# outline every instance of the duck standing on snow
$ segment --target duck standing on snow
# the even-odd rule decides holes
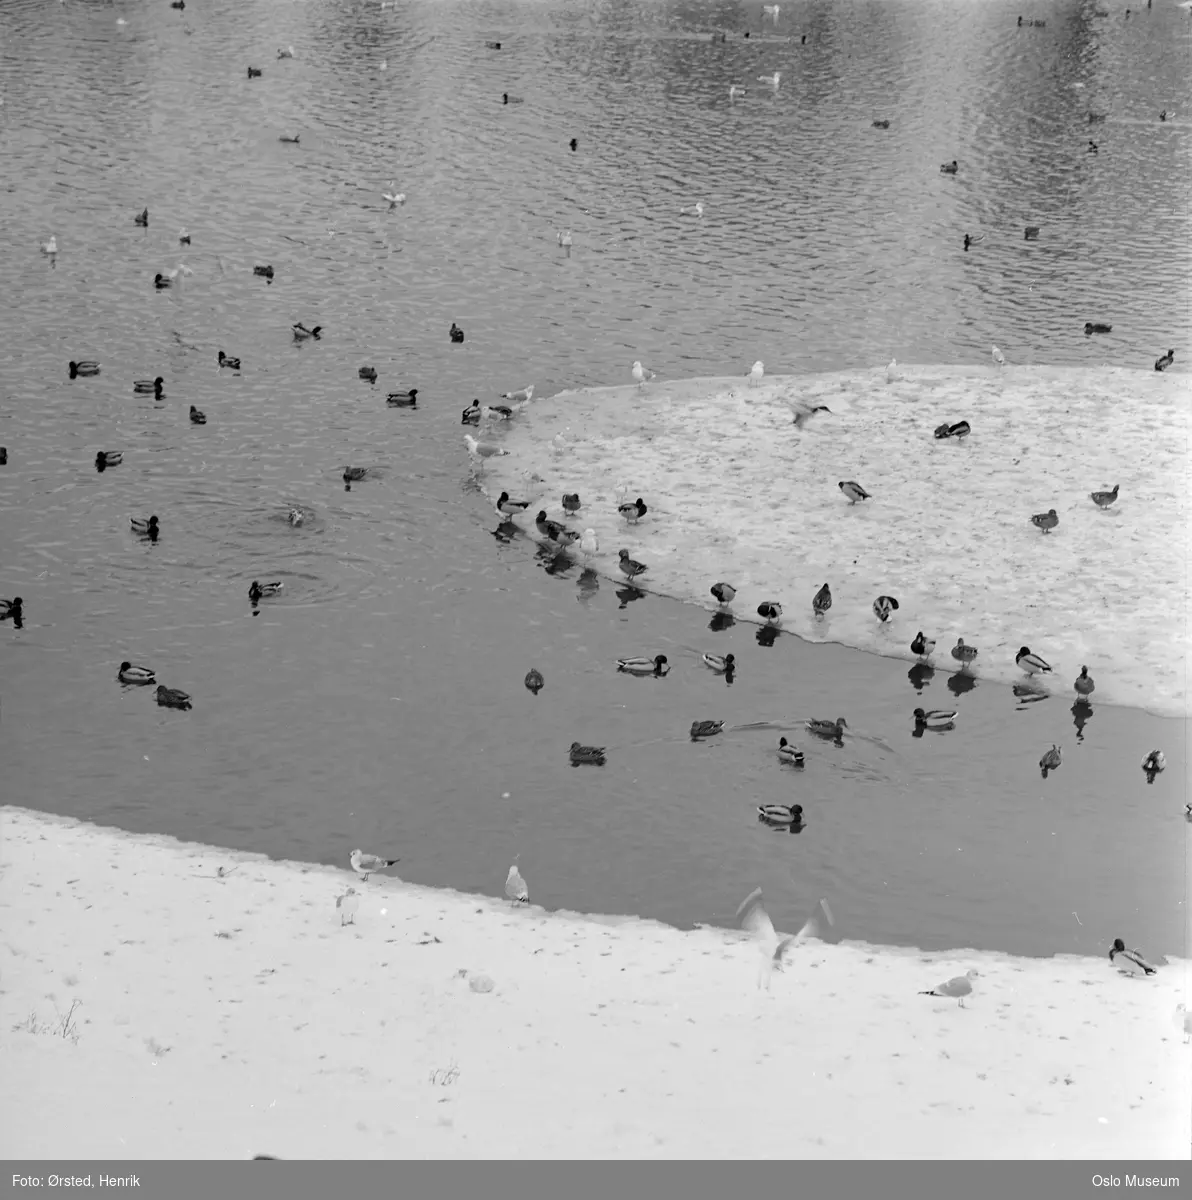
[[[529,506],[530,502],[512,500],[506,491],[502,491],[496,505],[498,512],[507,516],[513,516],[524,512]]]
[[[1161,372],[1163,371],[1174,362],[1174,350],[1170,348],[1167,353],[1156,360],[1154,366],[1155,370]]]
[[[718,602],[721,606],[726,607],[730,605],[736,594],[736,589],[731,585],[725,582],[718,582],[711,586],[710,593]]]
[[[648,510],[648,509],[640,496],[636,501],[623,503],[618,506],[618,512],[626,521],[636,524]]]
[[[1033,515],[1030,520],[1033,525],[1041,530],[1044,534],[1048,534],[1052,529],[1058,526],[1059,521],[1055,508],[1049,510],[1045,513]]]
[[[627,577],[631,583],[636,577],[648,569],[646,564],[630,558],[627,549],[620,549],[619,554],[619,568]]]
[[[570,515],[574,514],[582,508],[580,497],[578,493],[564,494],[562,495],[561,504],[564,511]]]
[[[832,606],[832,598],[828,582],[826,582],[816,594],[813,598],[813,611],[817,619],[822,617]]]
[[[1053,669],[1040,656],[1033,654],[1027,646],[1022,646],[1017,654],[1015,659],[1016,663],[1026,674],[1031,675],[1038,673],[1049,673]]]
[[[1146,961],[1139,949],[1127,949],[1122,938],[1116,938],[1109,953],[1109,958],[1123,973],[1146,976],[1155,974],[1157,970],[1155,966]]]
[[[1090,498],[1099,508],[1104,509],[1112,505],[1117,499],[1120,485],[1115,484],[1112,490],[1101,490],[1090,493]]]
[[[934,649],[936,644],[935,640],[927,639],[924,635],[922,631],[919,631],[910,646],[911,651],[921,658],[924,659],[930,656]]]
[[[951,655],[954,659],[961,663],[962,667],[970,665],[978,654],[978,649],[965,643],[963,638],[959,638],[956,646],[952,648]]]
[[[883,595],[877,598],[873,604],[873,610],[878,619],[883,623],[887,621],[892,611],[898,610],[899,606],[899,602],[894,597]]]
[[[782,607],[780,603],[769,601],[763,603],[758,606],[757,611],[758,615],[762,617],[770,624],[774,624],[781,620],[782,612]]]
[[[1050,750],[1044,753],[1039,762],[1039,764],[1043,778],[1046,779],[1050,771],[1057,769],[1062,763],[1062,749],[1054,743]]]
[[[849,500],[851,505],[855,504],[857,501],[871,498],[870,494],[860,485],[854,481],[839,481],[838,486],[841,491]]]

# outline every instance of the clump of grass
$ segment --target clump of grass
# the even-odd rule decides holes
[[[460,1073],[458,1065],[453,1062],[446,1068],[438,1068],[431,1071],[429,1077],[430,1085],[444,1087],[449,1086],[457,1080]]]
[[[32,1034],[59,1037],[77,1045],[80,1037],[74,1014],[76,1009],[81,1006],[81,1001],[75,999],[66,1014],[62,1014],[55,1004],[55,1018],[51,1020],[41,1020],[36,1011],[32,1011],[26,1019],[12,1027],[14,1032],[27,1032]]]

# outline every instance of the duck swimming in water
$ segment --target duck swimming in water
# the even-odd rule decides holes
[[[950,163],[941,164],[940,169],[940,173],[955,174],[958,172],[958,160],[954,160]]]
[[[705,665],[718,674],[725,674],[732,673],[735,668],[735,657],[731,652],[723,656],[708,653],[704,653],[700,656]]]
[[[842,742],[844,730],[847,726],[847,722],[842,716],[833,721],[822,719],[811,719],[806,722],[806,726],[809,731],[818,736]]]
[[[367,477],[369,470],[367,467],[345,466],[342,477],[346,484],[363,480]]]
[[[1155,361],[1154,370],[1162,372],[1174,362],[1174,349],[1169,349],[1167,353]]]
[[[463,343],[465,339],[464,331],[453,322],[449,331],[450,341],[455,344]]]
[[[779,740],[777,751],[778,756],[782,761],[798,767],[804,767],[804,755],[802,751],[789,743],[786,737],[782,736]]]
[[[19,596],[11,599],[0,599],[0,620],[14,619],[19,621],[22,616],[23,599]]]
[[[388,393],[386,400],[387,405],[393,407],[416,407],[419,388],[412,388],[404,392],[394,392]]]
[[[70,378],[73,379],[79,376],[97,376],[100,372],[100,364],[92,360],[84,360],[80,361],[73,361],[68,364]]]
[[[292,325],[293,336],[296,340],[319,339],[321,334],[322,326],[318,325],[312,328],[307,328],[303,323],[299,322]]]
[[[1094,334],[1103,334],[1112,332],[1112,325],[1106,323],[1096,322],[1086,322],[1084,328],[1084,332],[1086,336]]]
[[[617,660],[617,668],[619,672],[641,675],[665,676],[670,670],[666,655],[660,654],[651,659],[646,657],[634,657]]]
[[[524,686],[536,696],[543,687],[545,683],[543,675],[536,668],[532,668],[527,673],[524,680]]]
[[[937,710],[925,710],[921,708],[916,708],[913,715],[916,727],[937,730],[942,730],[951,728],[957,716],[957,711]]]
[[[582,764],[599,765],[605,765],[605,747],[600,747],[583,745],[578,742],[572,742],[569,751],[570,760],[573,766],[578,766]]]
[[[719,734],[724,728],[724,720],[693,721],[690,732],[691,741],[697,740]]]
[[[370,366],[365,366],[358,369],[358,378],[374,384],[377,379],[377,372],[375,368]]]
[[[284,585],[281,581],[267,582],[263,584],[258,581],[254,580],[250,586],[248,593],[250,600],[254,603],[265,597],[274,596],[282,590]]]
[[[130,527],[135,534],[155,540],[159,535],[159,522],[156,514],[147,519],[130,518]]]
[[[133,685],[144,685],[156,683],[155,673],[152,669],[141,666],[137,666],[126,660],[119,665],[118,678],[122,683]]]
[[[119,452],[99,451],[96,457],[96,469],[101,472],[108,467],[113,467],[120,464],[123,459],[123,452]]]
[[[775,824],[803,825],[803,820],[802,816],[803,810],[801,805],[764,804],[757,807],[759,817],[768,822]]]
[[[189,694],[177,689],[172,689],[159,684],[155,692],[157,705],[185,710],[189,710],[192,706]]]
[[[138,226],[147,227],[149,220],[149,212],[146,206],[142,212],[134,217],[134,221]]]
[[[159,376],[152,380],[140,380],[134,381],[134,392],[140,394],[160,394],[162,390],[164,382],[163,377]]]

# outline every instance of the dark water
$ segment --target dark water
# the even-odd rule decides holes
[[[760,356],[771,374],[904,362],[986,361],[992,340],[1016,363],[1143,366],[1174,346],[1178,371],[1188,363],[1190,18],[1185,9],[1039,4],[1046,29],[1019,29],[1005,4],[783,4],[777,32],[756,6],[398,3],[149,4],[11,0],[0,8],[0,149],[4,160],[0,269],[0,595],[25,597],[25,628],[0,625],[0,785],[3,801],[272,855],[344,864],[352,846],[401,855],[408,880],[497,893],[516,852],[535,901],[552,908],[639,913],[679,924],[726,923],[748,889],[762,883],[781,927],[828,894],[843,936],[933,948],[977,946],[1027,953],[1100,950],[1119,934],[1155,953],[1187,952],[1184,723],[1096,705],[1079,742],[1068,698],[1021,707],[1009,689],[985,683],[957,697],[939,672],[919,696],[903,664],[782,636],[767,649],[748,625],[711,633],[707,615],[661,599],[621,600],[612,581],[547,570],[528,539],[504,540],[464,458],[458,411],[476,395],[624,381],[635,357],[670,376],[743,372]],[[685,736],[692,719],[785,723],[844,714],[853,733],[841,748],[809,743],[802,775],[770,754],[780,729],[740,730],[696,746]],[[196,699],[192,713],[170,713],[114,679],[121,659],[143,662]],[[810,821],[798,837],[757,825],[757,802],[802,802]],[[611,669],[617,656],[658,651],[675,663],[667,680],[629,680]],[[915,706],[960,708],[954,732],[911,737]],[[684,647],[735,652],[741,666],[729,688]],[[606,767],[571,769],[565,749],[575,739],[609,746]],[[251,579],[283,578],[284,595],[251,614]],[[131,537],[127,518],[154,512],[165,531],[155,546]],[[1152,746],[1165,748],[1169,769],[1149,787],[1137,764]],[[386,409],[385,391],[419,387],[417,411]],[[1035,763],[1054,740],[1066,762],[1044,783]],[[68,381],[67,360],[101,359],[100,377]],[[182,261],[195,273],[160,293],[152,278]],[[377,477],[344,491],[344,464],[377,466]],[[132,394],[132,379],[161,375],[165,398]],[[318,343],[293,342],[296,320],[326,327]],[[124,450],[125,463],[98,475],[96,450]],[[548,680],[536,699],[521,684],[531,664]],[[393,180],[409,200],[392,213],[380,197]],[[241,374],[216,368],[218,349],[244,358]],[[1085,338],[1084,320],[1112,321],[1112,335]],[[61,250],[52,264],[37,248],[53,232]],[[312,514],[298,530],[284,520],[294,505]],[[715,25],[732,31],[724,45],[699,38]],[[355,378],[366,362],[381,373],[375,388]],[[781,70],[777,93],[754,78]]]

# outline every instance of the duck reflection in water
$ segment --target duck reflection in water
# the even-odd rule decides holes
[[[599,589],[599,577],[594,569],[587,567],[582,571],[577,583],[577,600],[581,603],[587,603],[592,599]]]
[[[1049,698],[1049,693],[1042,687],[1023,682],[1013,684],[1012,690],[1014,695],[1018,700],[1020,708]]]
[[[916,691],[921,693],[934,676],[934,668],[925,663],[916,663],[908,672],[908,679],[911,685]]]
[[[712,616],[708,627],[711,632],[720,632],[726,630],[735,624],[735,619],[731,613],[727,612],[717,612]]]
[[[538,559],[543,560],[543,568],[547,574],[554,576],[563,574],[575,564],[565,551],[546,546],[541,546],[537,554]]]
[[[499,542],[503,544],[510,544],[518,534],[519,530],[512,520],[502,520],[494,530],[490,531],[492,535]]]
[[[773,646],[780,631],[777,626],[767,625],[759,628],[756,633],[756,640],[759,645],[767,648]]]
[[[622,610],[626,608],[629,603],[644,598],[645,594],[643,590],[630,586],[626,586],[617,590],[615,594],[620,602],[619,607]]]
[[[1093,708],[1086,698],[1078,698],[1071,708],[1078,741],[1084,741],[1083,729],[1085,725],[1093,716]]]
[[[976,679],[966,672],[957,672],[950,675],[947,681],[947,687],[952,694],[958,697],[972,691],[977,685]]]

